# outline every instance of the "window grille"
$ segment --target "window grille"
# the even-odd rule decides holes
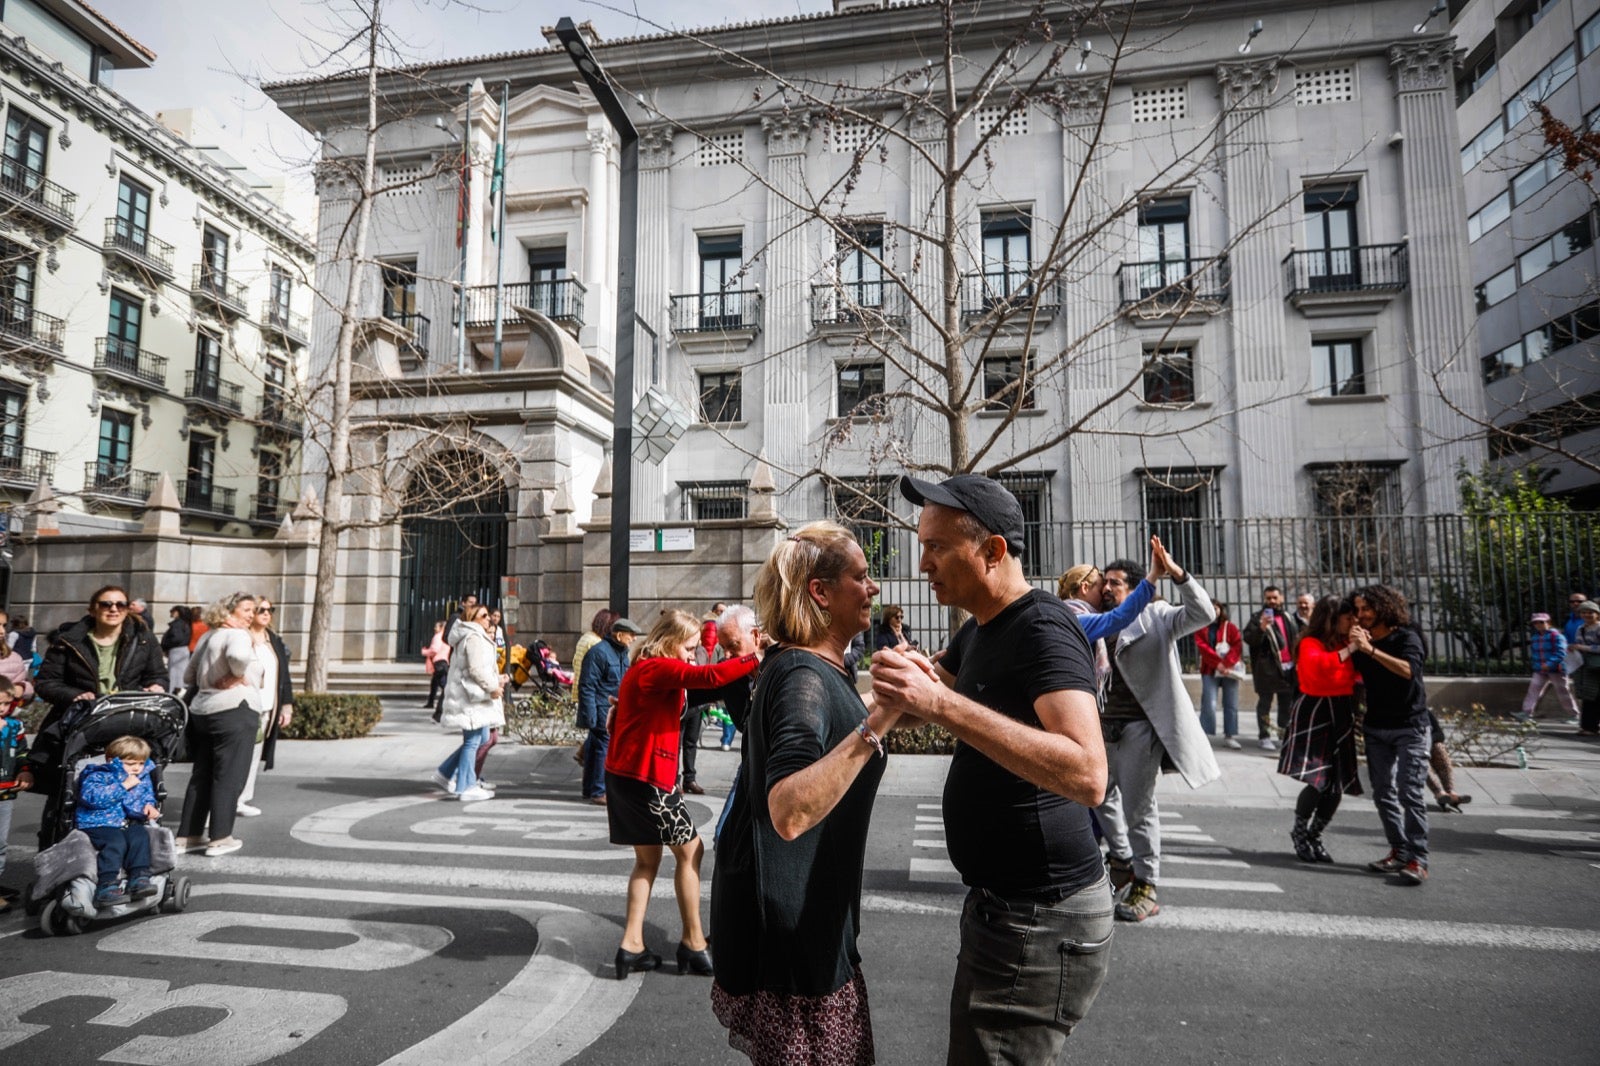
[[[1223,556],[1220,524],[1217,520],[1220,512],[1220,468],[1141,470],[1143,519],[1151,534],[1159,537],[1183,567],[1201,573],[1218,573],[1222,571]]]
[[[1021,136],[1029,134],[1029,109],[1025,104],[1006,114],[1009,104],[992,104],[980,108],[976,113],[976,128],[980,136],[992,130],[996,131],[998,136]]]
[[[1295,71],[1294,97],[1296,106],[1313,106],[1355,100],[1355,72],[1353,67],[1342,67]]]
[[[1317,562],[1324,573],[1358,576],[1384,574],[1403,545],[1403,527],[1396,517],[1403,513],[1397,463],[1351,464],[1308,465],[1313,492]]]
[[[829,151],[838,154],[853,154],[863,149],[872,142],[873,127],[870,123],[859,120],[846,120],[829,124],[827,142]]]
[[[681,494],[681,516],[683,520],[708,521],[741,520],[747,517],[748,480],[718,480],[714,481],[681,481],[677,483]]]
[[[385,167],[381,170],[380,188],[385,190],[384,195],[392,197],[406,197],[419,195],[423,190],[424,169],[421,165]]]
[[[894,522],[895,478],[868,477],[840,477],[828,483],[829,515],[852,532],[867,559],[869,573],[876,579],[913,577],[918,556],[914,534]]]
[[[1017,498],[1023,514],[1024,550],[1021,562],[1026,576],[1033,578],[1053,577],[1066,567],[1055,558],[1055,553],[1045,537],[1045,531],[1050,525],[1050,480],[1053,472],[1031,472],[1001,473],[995,479]]]
[[[1136,123],[1159,122],[1185,118],[1187,114],[1187,83],[1146,89],[1134,89],[1132,100],[1132,121]]]
[[[697,165],[701,167],[718,166],[742,161],[745,155],[745,132],[741,129],[710,134],[701,138],[696,155]]]

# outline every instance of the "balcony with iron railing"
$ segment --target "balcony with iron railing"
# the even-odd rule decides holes
[[[285,517],[292,513],[296,502],[278,493],[259,493],[250,494],[248,499],[249,509],[249,519],[252,524],[271,527],[280,525]]]
[[[157,279],[171,280],[175,275],[173,246],[136,227],[120,216],[106,219],[103,253]]]
[[[134,469],[125,464],[101,460],[89,460],[85,465],[83,494],[102,497],[124,502],[142,504],[154,492],[160,477],[159,473]]]
[[[1292,304],[1309,315],[1325,308],[1327,313],[1348,313],[1368,305],[1375,311],[1409,286],[1409,263],[1408,244],[1401,243],[1309,250],[1291,250],[1283,261],[1288,297]]]
[[[309,328],[306,316],[297,314],[283,308],[275,302],[269,300],[263,303],[260,320],[262,330],[271,337],[277,337],[286,345],[293,347],[302,347],[308,343]]]
[[[64,320],[36,310],[30,306],[0,300],[0,352],[38,356],[53,360],[64,353]]]
[[[898,328],[906,324],[907,294],[896,283],[879,280],[867,281],[840,281],[816,284],[811,287],[811,321],[814,329],[826,332],[850,332],[868,329]]]
[[[248,313],[246,284],[229,281],[226,272],[204,264],[194,266],[190,293],[193,304],[203,309],[210,310],[230,319],[244,318]]]
[[[206,408],[227,416],[240,416],[243,412],[242,397],[243,391],[240,385],[223,381],[217,375],[190,370],[185,372],[185,383],[183,397],[186,406]]]
[[[11,485],[32,488],[42,482],[53,482],[57,453],[13,444],[9,441],[0,441],[0,482]]]
[[[183,512],[196,516],[224,520],[236,519],[237,490],[218,486],[208,479],[185,479],[176,482],[176,488]]]
[[[1044,281],[1035,279],[1031,272],[1022,270],[987,270],[965,274],[962,279],[961,308],[963,316],[970,318],[988,315],[1025,320],[1031,316],[1037,321],[1050,319],[1059,311],[1062,301],[1059,279]]]
[[[1143,319],[1168,319],[1189,314],[1216,314],[1229,305],[1231,297],[1231,271],[1227,255],[1210,258],[1192,258],[1120,264],[1118,272],[1119,302],[1124,313]]]
[[[760,330],[762,298],[759,290],[727,290],[711,293],[671,296],[670,324],[674,333],[754,333]]]
[[[411,359],[426,360],[430,349],[431,321],[428,316],[418,313],[385,313],[384,319],[394,324],[409,335],[400,341],[401,354]]]
[[[94,371],[97,375],[102,374],[146,388],[166,389],[167,360],[139,348],[131,342],[112,336],[97,338]]]
[[[515,318],[514,307],[528,307],[555,321],[580,326],[584,324],[586,289],[576,277],[555,280],[511,283],[502,286],[502,321]],[[466,325],[470,328],[492,327],[495,319],[496,286],[470,286],[466,291]]]
[[[301,436],[304,431],[304,421],[291,410],[289,398],[278,390],[270,388],[262,396],[258,405],[255,420],[261,427],[295,437]]]
[[[59,230],[72,230],[75,226],[76,193],[46,179],[42,173],[16,160],[6,158],[0,160],[0,203],[5,209],[18,211]]]

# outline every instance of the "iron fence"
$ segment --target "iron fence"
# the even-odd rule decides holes
[[[1037,557],[1023,560],[1031,583],[1053,591],[1059,574],[1079,562],[1101,566],[1122,557],[1148,565],[1148,536],[1155,532],[1241,627],[1268,585],[1278,585],[1291,603],[1298,594],[1345,596],[1365,584],[1384,583],[1398,587],[1411,602],[1413,618],[1428,642],[1431,673],[1461,675],[1515,675],[1528,671],[1528,617],[1535,611],[1549,612],[1560,627],[1569,591],[1600,591],[1600,513],[1317,517],[1204,520],[1038,522],[1027,531],[1029,546],[1038,545]],[[851,521],[881,588],[880,603],[903,606],[907,623],[924,646],[935,650],[947,642],[953,613],[936,602],[918,568],[919,554],[914,529]],[[1179,648],[1188,669],[1197,664],[1192,640]]]

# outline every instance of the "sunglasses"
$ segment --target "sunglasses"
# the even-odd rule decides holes
[[[112,611],[110,610],[124,611],[128,609],[129,605],[128,601],[118,601],[100,600],[96,602],[96,607],[103,610]]]
[[[272,614],[275,609],[271,606],[257,607],[255,614]]]

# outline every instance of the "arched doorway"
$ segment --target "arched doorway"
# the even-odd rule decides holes
[[[402,517],[402,538],[396,658],[402,661],[420,661],[422,646],[431,640],[434,621],[448,618],[464,594],[471,592],[489,606],[497,605],[507,564],[509,497],[503,480],[483,456],[459,451],[436,456],[414,476]]]

